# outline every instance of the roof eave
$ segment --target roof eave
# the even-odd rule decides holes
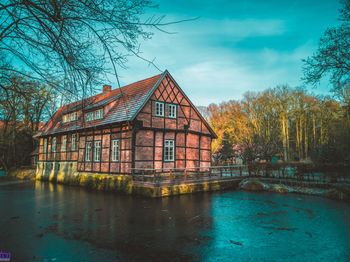
[[[170,73],[169,74],[169,75],[179,89],[185,97],[189,102],[204,123],[208,129],[212,136],[212,138],[217,139],[218,137],[217,135],[210,125],[205,119],[202,115],[198,110],[196,107],[188,97],[186,94],[178,84],[175,79],[174,79]]]
[[[144,107],[153,94],[156,89],[162,81],[163,80],[165,76],[168,72],[166,69],[161,75],[157,81],[149,91],[146,98],[145,99],[141,105],[135,113],[130,119],[130,121],[134,121],[135,120],[137,116],[141,111]]]

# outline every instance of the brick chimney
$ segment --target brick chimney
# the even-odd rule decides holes
[[[110,92],[112,88],[111,85],[103,85],[103,93],[107,93]]]

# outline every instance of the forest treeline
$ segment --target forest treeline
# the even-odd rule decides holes
[[[207,109],[207,117],[219,138],[213,142],[213,155],[216,163],[234,163],[235,160],[240,159],[245,163],[260,160],[270,162],[272,158],[287,162],[301,161],[319,163],[350,163],[350,128],[349,105],[328,96],[317,96],[301,88],[292,88],[288,86],[279,86],[260,92],[247,92],[241,101],[232,100],[218,104],[211,104]]]
[[[327,28],[320,38],[316,52],[311,56],[303,59],[303,75],[301,80],[306,87],[318,87],[322,79],[326,79],[332,86],[332,97],[326,96],[317,96],[304,89],[282,86],[255,93],[250,92],[246,93],[241,101],[234,101],[224,102],[218,105],[213,104],[208,107],[208,117],[219,138],[214,142],[213,149],[216,162],[229,162],[238,157],[245,162],[252,162],[256,160],[269,161],[273,158],[283,160],[284,162],[301,161],[319,163],[350,163],[350,122],[349,118],[350,110],[350,53],[349,49],[350,35],[350,0],[342,0],[339,12],[338,25]]]
[[[33,135],[38,132],[39,128],[44,124],[45,120],[49,119],[59,104],[60,100],[52,86],[45,84],[41,84],[26,77],[16,75],[12,75],[9,80],[7,85],[3,85],[0,89],[0,168],[7,170],[11,168],[30,164],[31,158],[31,154],[36,148],[36,142],[33,138]]]
[[[32,137],[37,131],[41,123],[48,120],[57,107],[65,103],[84,98],[95,93],[94,87],[102,84],[108,75],[113,75],[118,86],[120,86],[118,73],[120,68],[126,68],[127,57],[134,56],[156,67],[153,61],[141,56],[139,39],[152,39],[152,28],[166,33],[163,28],[175,23],[192,20],[164,22],[164,16],[145,16],[145,10],[154,7],[152,1],[132,0],[125,2],[102,0],[97,3],[93,1],[44,1],[39,4],[34,1],[19,1],[11,0],[0,6],[0,16],[4,18],[0,28],[0,168],[7,169],[29,164],[31,153],[35,148],[36,141]],[[281,86],[261,92],[248,92],[241,101],[232,101],[211,105],[206,109],[209,121],[218,135],[218,139],[213,142],[213,155],[215,162],[231,162],[238,157],[247,163],[257,160],[269,161],[279,159],[289,163],[295,161],[311,161],[319,163],[350,163],[350,125],[349,121],[350,101],[350,0],[341,0],[338,23],[328,28],[320,38],[317,50],[309,57],[303,59],[303,70],[302,83],[309,88],[319,86],[321,79],[326,79],[332,86],[332,97],[317,96],[304,89]]]

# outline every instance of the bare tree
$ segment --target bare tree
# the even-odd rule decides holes
[[[0,88],[0,115],[2,119],[0,129],[0,165],[7,169],[11,167],[29,163],[29,156],[32,151],[34,146],[32,137],[34,133],[38,131],[41,121],[43,121],[45,112],[48,106],[55,103],[52,99],[51,91],[54,91],[53,87],[41,85],[37,82],[30,79],[14,75],[11,79],[11,84]]]
[[[341,25],[327,29],[320,40],[318,49],[314,55],[304,60],[304,81],[308,84],[317,85],[323,77],[329,76],[333,86],[333,90],[337,96],[343,100],[348,105],[350,105],[350,0],[343,0],[343,6],[340,12],[340,17]]]
[[[162,31],[161,27],[170,24],[163,22],[164,16],[157,17],[153,16],[142,20],[146,9],[155,7],[150,0],[50,0],[5,0],[0,2],[0,87],[9,84],[8,74],[14,72],[25,75],[23,72],[30,72],[26,76],[36,80],[53,83],[56,89],[70,93],[73,99],[78,99],[85,95],[86,87],[90,87],[100,79],[108,74],[113,74],[119,83],[118,68],[124,67],[128,56],[135,55],[153,64],[153,61],[149,61],[140,55],[139,44],[139,39],[148,39],[152,37],[152,29],[158,29]]]

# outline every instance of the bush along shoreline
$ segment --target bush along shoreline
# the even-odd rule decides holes
[[[22,168],[14,169],[13,169],[8,172],[8,176],[11,177],[18,179],[25,180],[36,180],[36,169],[31,167],[20,167]]]

